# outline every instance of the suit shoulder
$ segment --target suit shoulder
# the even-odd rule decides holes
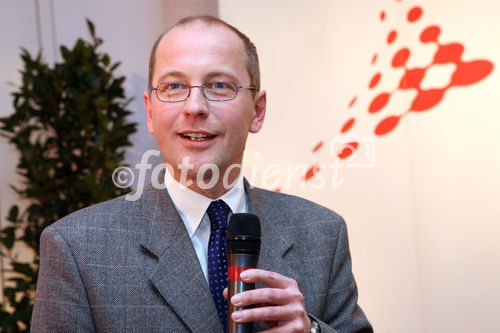
[[[253,188],[251,191],[254,200],[258,202],[261,210],[266,214],[281,216],[286,216],[289,221],[299,220],[300,221],[305,219],[319,221],[328,221],[329,223],[340,224],[344,224],[345,223],[342,217],[334,211],[328,208],[306,199],[293,195],[275,192],[258,188]]]
[[[72,213],[62,218],[45,229],[54,229],[64,234],[64,230],[71,229],[73,230],[80,229],[84,230],[90,228],[103,228],[107,229],[112,228],[121,228],[129,222],[140,218],[141,207],[139,202],[134,202],[126,200],[126,195],[124,195],[119,197],[83,208]]]

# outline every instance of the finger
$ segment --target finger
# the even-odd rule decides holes
[[[268,288],[261,288],[257,289],[251,290],[236,294],[231,297],[231,302],[234,306],[241,307],[260,304],[260,303],[272,305],[281,305],[289,303],[292,298],[289,290],[284,289]]]
[[[227,301],[228,294],[228,288],[226,288],[228,287],[224,288],[223,293],[224,300],[225,298]]]
[[[245,323],[257,321],[269,322],[274,321],[287,321],[291,320],[295,318],[301,318],[303,313],[302,309],[298,306],[269,306],[267,307],[263,307],[241,310],[237,311],[232,314],[232,318],[234,322],[241,323]]]
[[[272,288],[279,288],[283,289],[288,287],[294,284],[296,285],[296,281],[290,278],[284,276],[278,273],[259,269],[252,269],[244,271],[240,275],[243,282],[250,283],[260,282],[265,284]]]

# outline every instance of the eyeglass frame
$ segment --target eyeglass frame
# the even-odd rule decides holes
[[[151,91],[155,90],[155,93],[159,101],[166,103],[174,103],[183,102],[187,100],[190,96],[192,88],[200,88],[203,95],[205,99],[209,101],[220,102],[224,102],[234,100],[237,96],[241,88],[242,89],[247,89],[255,91],[256,88],[251,86],[247,87],[244,87],[240,85],[238,86],[235,82],[231,81],[210,81],[202,85],[190,85],[186,82],[163,82],[158,84],[156,88],[151,88]],[[237,89],[235,94],[233,98],[229,99],[219,100],[209,99],[206,95],[204,90],[209,83],[231,83]],[[189,90],[187,96],[183,100],[175,101],[166,101],[161,99],[158,95],[158,87],[164,84],[182,84],[186,86]]]

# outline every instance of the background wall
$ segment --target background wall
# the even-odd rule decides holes
[[[487,332],[500,330],[496,319],[500,312],[494,301],[500,294],[497,283],[500,272],[500,247],[497,242],[499,230],[500,168],[500,104],[498,100],[500,47],[499,42],[498,5],[491,1],[460,2],[452,1],[317,1],[306,4],[302,1],[271,2],[255,1],[250,4],[220,0],[220,17],[229,20],[251,36],[257,44],[262,61],[263,85],[268,90],[269,100],[268,116],[262,133],[252,138],[247,152],[251,162],[254,152],[259,152],[260,175],[256,182],[310,198],[338,211],[348,222],[355,274],[360,288],[360,302],[378,332]],[[417,96],[423,97],[416,89],[397,89],[406,70],[391,65],[393,59],[404,46],[410,54],[406,64],[407,69],[425,68],[423,79],[418,86],[421,90],[444,89],[444,97],[437,103],[432,103],[432,95],[422,99],[429,104],[420,111],[408,111]],[[287,189],[285,175],[288,165],[320,166],[320,171],[301,187],[298,176]],[[441,29],[436,41],[443,45],[454,43],[464,46],[463,54],[439,46],[436,42],[422,43],[419,39],[422,32],[433,24]],[[403,115],[397,126],[385,135],[375,135],[379,123],[389,115]],[[335,166],[335,157],[342,148],[342,142],[359,142],[357,152]],[[390,92],[390,101],[377,112],[369,112],[371,103],[380,92]],[[264,166],[278,163],[281,167],[280,176],[264,178]],[[342,128],[350,118],[356,119],[354,125],[343,134]],[[320,176],[334,182],[333,186],[313,187],[321,184]],[[438,50],[442,59],[440,65],[433,60]],[[415,78],[407,77],[405,85],[415,84]],[[464,78],[460,86],[454,85],[460,76]],[[381,78],[377,85],[375,77],[378,72]],[[313,152],[322,141],[324,146]]]
[[[9,82],[19,82],[19,46],[35,52],[41,44],[47,61],[58,60],[56,44],[72,45],[78,37],[86,37],[85,16],[94,21],[98,35],[104,39],[103,47],[115,61],[122,60],[121,73],[127,76],[127,94],[136,98],[131,106],[134,112],[133,120],[140,123],[139,131],[133,138],[135,145],[128,153],[128,162],[132,166],[139,162],[143,152],[156,147],[153,137],[147,133],[142,98],[147,82],[147,62],[151,45],[162,30],[178,18],[187,14],[206,13],[217,15],[235,25],[252,38],[259,51],[264,89],[268,90],[268,113],[262,133],[250,137],[246,157],[246,175],[256,185],[302,196],[328,206],[343,215],[348,224],[354,269],[360,291],[360,303],[378,332],[483,332],[500,331],[497,319],[500,311],[495,301],[500,295],[500,248],[498,244],[500,187],[500,103],[498,99],[500,52],[500,25],[496,16],[500,5],[488,0],[470,2],[414,0],[341,1],[321,0],[306,2],[297,0],[211,1],[128,1],[100,1],[24,0],[1,3],[0,7],[2,78],[0,85],[0,117],[12,113]],[[2,223],[8,207],[17,199],[7,185],[20,181],[15,177],[16,152],[4,141],[0,141],[1,168],[0,181],[0,209]],[[440,28],[435,40],[424,44],[419,40],[423,31],[433,25]],[[394,128],[378,124],[391,115],[402,116]],[[428,91],[443,91],[442,99],[423,94]],[[375,98],[384,91],[389,97],[386,104]],[[415,100],[419,98],[426,104],[416,111]],[[393,67],[393,58],[405,65]],[[440,63],[434,60],[437,50]]]

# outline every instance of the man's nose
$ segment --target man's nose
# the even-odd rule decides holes
[[[208,115],[208,101],[205,97],[202,90],[203,88],[200,86],[191,86],[190,93],[188,97],[184,102],[184,113],[187,115],[196,116],[200,116],[204,117]]]

